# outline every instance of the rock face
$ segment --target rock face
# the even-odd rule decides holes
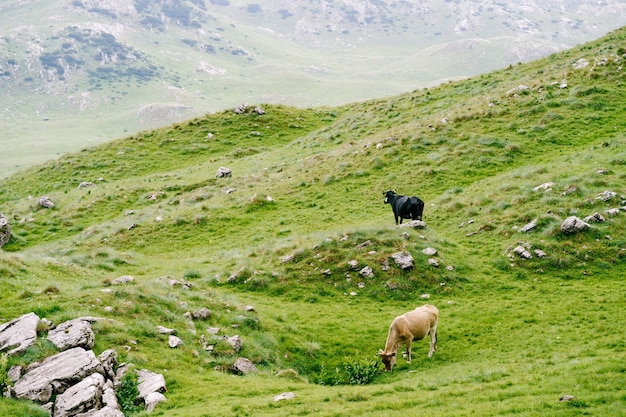
[[[22,352],[35,343],[37,336],[37,329],[40,319],[35,313],[29,313],[1,325],[0,326],[0,352],[6,352],[10,355]]]
[[[54,393],[63,393],[69,386],[73,385],[88,376],[96,372],[102,374],[104,373],[104,369],[92,351],[87,351],[80,347],[76,347],[47,358],[37,367],[26,372],[21,379],[16,382],[14,388],[16,397],[22,399],[26,399],[43,403],[48,402]]]

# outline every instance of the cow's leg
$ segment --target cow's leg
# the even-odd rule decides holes
[[[398,225],[398,215],[394,213],[394,216],[396,225]],[[400,222],[401,224],[401,220],[400,218]]]
[[[431,325],[430,334],[430,348],[428,356],[429,358],[433,356],[434,353],[437,349],[436,345],[437,339],[436,330],[437,332],[437,327],[436,322],[432,327]]]
[[[411,337],[406,339],[406,357],[407,363],[411,364],[411,351],[412,339]]]

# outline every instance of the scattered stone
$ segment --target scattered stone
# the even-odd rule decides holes
[[[238,358],[232,366],[231,370],[237,374],[241,374],[245,375],[251,373],[255,373],[259,371],[254,364],[250,360],[246,358]]]
[[[579,190],[578,189],[576,186],[571,186],[567,188],[560,194],[564,196],[565,196],[573,193]]]
[[[597,200],[608,201],[612,199],[617,196],[617,192],[607,190],[599,194],[594,198]]]
[[[234,112],[237,114],[243,114],[247,111],[248,105],[247,103],[242,103],[234,108]]]
[[[437,254],[437,250],[429,247],[422,250],[423,254],[427,255],[428,256],[434,256]]]
[[[169,335],[168,342],[170,348],[176,348],[184,343],[183,342],[179,337],[178,337],[174,335]]]
[[[430,299],[430,294],[424,293],[425,294],[421,294],[420,297],[422,299]]]
[[[81,188],[91,187],[96,185],[95,184],[91,182],[83,181],[85,182],[81,182],[78,186],[79,190]]]
[[[372,244],[371,240],[367,240],[354,247],[357,249],[362,249],[366,247],[371,246]]]
[[[50,198],[46,196],[41,196],[37,201],[38,205],[44,208],[49,208],[47,209],[53,208],[55,204],[54,203]]]
[[[612,208],[607,210],[606,211],[607,215],[611,216],[612,217],[617,216],[619,214],[620,210],[619,208]]]
[[[533,230],[537,227],[537,223],[533,220],[533,221],[523,226],[520,230],[522,232],[527,233]]]
[[[113,285],[117,285],[126,284],[131,282],[134,281],[134,277],[127,275],[123,276],[122,276],[115,279],[110,283]]]
[[[560,396],[559,401],[564,402],[568,402],[577,400],[577,397],[570,395],[565,395],[561,397]]]
[[[400,252],[392,254],[392,257],[396,263],[401,269],[406,270],[412,269],[414,266],[414,260],[411,254],[407,251],[402,251],[404,252]]]
[[[435,267],[439,267],[439,261],[437,259],[433,258],[429,258],[428,261],[429,265]]]
[[[215,327],[209,327],[205,330],[210,334],[211,334],[215,335],[219,333],[220,329],[221,328]]]
[[[521,258],[524,259],[531,259],[532,257],[531,253],[523,246],[522,245],[518,245],[514,250],[513,248],[513,252]]]
[[[193,318],[197,320],[206,320],[210,319],[212,314],[211,315],[211,311],[204,307],[192,313]]]
[[[290,400],[295,398],[296,396],[296,394],[292,392],[286,392],[284,393],[283,393],[274,397],[274,402],[276,402],[284,400]]]
[[[216,174],[216,178],[221,178],[232,177],[232,172],[229,168],[225,167],[219,167]]]
[[[599,213],[597,212],[592,215],[585,217],[583,221],[587,223],[597,223],[604,222],[607,220]]]
[[[321,272],[323,273],[321,274],[329,276],[333,274],[332,273],[330,269],[327,269]]]
[[[1,325],[0,326],[0,352],[6,352],[10,355],[23,352],[35,343],[37,338],[37,327],[40,321],[39,317],[34,313],[29,313]]]
[[[545,252],[543,250],[539,249],[534,249],[534,252],[537,257],[542,258],[546,257],[547,256]]]
[[[446,268],[446,270],[450,271],[454,271],[454,267],[451,265],[447,265]]]
[[[256,106],[254,109],[254,110],[258,115],[262,115],[265,114],[265,110],[261,107],[260,106]]]
[[[553,182],[547,182],[533,188],[534,191],[542,191],[546,192],[547,191],[551,191],[552,189],[556,184]]]
[[[175,329],[171,329],[163,326],[158,325],[157,328],[157,330],[159,334],[172,335],[176,334],[176,330]]]
[[[292,261],[295,257],[295,255],[291,254],[283,256],[280,259],[281,263],[284,263],[282,264]]]
[[[561,224],[560,229],[563,233],[572,234],[580,232],[586,230],[590,228],[589,224],[581,220],[575,216],[570,216]]]
[[[243,307],[243,310],[249,312],[255,312],[255,308],[254,307],[250,305],[247,305]]]
[[[234,335],[236,336],[229,337],[225,337],[225,341],[231,345],[236,353],[240,351],[242,347],[242,341],[239,335]]]
[[[4,214],[0,213],[0,248],[4,246],[10,240],[11,234],[11,230],[10,225],[7,218],[2,215]]]
[[[364,277],[367,278],[373,278],[374,276],[374,274],[372,268],[368,266],[366,266],[360,270],[359,274]]]
[[[351,269],[356,270],[358,267],[358,261],[356,260],[350,260],[349,262],[348,260],[348,265],[349,265]]]
[[[422,229],[427,227],[426,223],[420,220],[412,220],[412,221],[405,223],[399,225],[399,227],[408,228],[413,228],[418,229],[416,228]]]
[[[21,377],[22,373],[22,366],[18,365],[17,365],[10,367],[7,373],[7,376],[8,380],[14,383]]]

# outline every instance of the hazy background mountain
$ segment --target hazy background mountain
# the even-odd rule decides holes
[[[0,143],[4,156],[0,162],[0,177],[60,154],[143,130],[248,102],[279,103],[301,106],[334,105],[390,95],[535,59],[600,36],[623,24],[626,10],[624,1],[460,1],[274,1],[260,2],[220,0],[45,0],[13,0],[0,3],[0,68]]]

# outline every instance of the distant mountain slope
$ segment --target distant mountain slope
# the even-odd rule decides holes
[[[1,143],[6,155],[0,163],[0,177],[62,153],[145,129],[230,107],[245,101],[289,104],[298,106],[333,105],[396,94],[452,78],[468,76],[530,60],[598,37],[623,23],[626,7],[621,1],[591,2],[501,2],[486,4],[480,1],[409,1],[388,3],[381,1],[274,1],[259,3],[223,0],[128,1],[104,0],[5,1],[0,6],[0,18],[3,22],[0,40],[0,99],[5,104],[0,110]]]

